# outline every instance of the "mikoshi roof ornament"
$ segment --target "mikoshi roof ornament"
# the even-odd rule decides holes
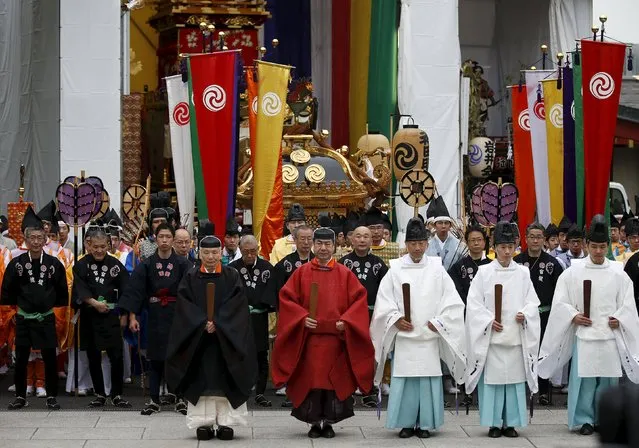
[[[435,194],[435,182],[433,176],[428,172],[429,162],[429,142],[428,135],[415,124],[413,119],[409,116],[410,123],[405,125],[394,134],[392,141],[392,156],[393,172],[400,185],[400,196],[405,203],[415,209],[415,217],[418,213],[418,208],[429,203]]]

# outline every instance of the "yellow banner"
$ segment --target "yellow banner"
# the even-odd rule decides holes
[[[290,71],[291,67],[262,61],[257,61],[257,68],[259,85],[257,106],[257,124],[253,173],[253,207],[252,212],[254,236],[260,242],[262,228],[271,200],[281,155],[281,145],[284,116],[286,108],[287,92]]]
[[[349,142],[351,153],[357,152],[357,142],[362,135],[366,134],[367,113],[369,61],[372,0],[351,0],[350,26],[350,48],[349,97]],[[381,128],[376,130],[381,132]]]
[[[557,79],[542,80],[547,138],[548,171],[551,215],[551,222],[560,222],[564,215],[564,156],[563,133],[563,101],[562,90],[557,89]]]

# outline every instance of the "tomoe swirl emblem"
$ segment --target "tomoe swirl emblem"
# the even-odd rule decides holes
[[[550,114],[550,120],[552,124],[555,128],[563,128],[563,106],[560,104],[555,104],[551,107]]]
[[[180,126],[183,126],[189,123],[190,118],[190,114],[189,107],[186,102],[179,102],[174,108],[173,112],[172,117],[175,123]]]
[[[272,92],[267,92],[262,99],[261,104],[261,108],[263,113],[267,116],[276,116],[281,112],[282,108],[282,102],[280,98],[276,93]]]
[[[543,101],[539,102],[536,102],[534,106],[534,113],[537,118],[541,120],[545,120],[545,106]]]
[[[226,104],[226,92],[221,86],[213,84],[207,87],[204,91],[202,97],[204,106],[211,112],[216,112],[222,110]]]
[[[474,144],[471,144],[468,153],[469,161],[469,165],[473,166],[478,164],[482,161],[483,152],[482,148],[478,145]]]
[[[615,84],[613,78],[608,73],[604,72],[597,72],[591,79],[589,84],[589,88],[590,92],[596,99],[603,100],[607,99],[611,97],[615,90]]]
[[[530,119],[528,109],[521,111],[518,117],[518,123],[521,129],[525,130],[526,131],[530,131]]]
[[[573,120],[575,120],[575,103],[573,99],[571,106],[571,115]]]
[[[252,106],[251,104],[252,111],[255,115],[256,114],[258,113],[258,98],[259,97],[255,96],[252,101]]]
[[[394,155],[394,160],[395,164],[399,169],[404,170],[409,170],[415,167],[418,161],[418,154],[416,148],[409,143],[403,142],[398,144],[395,148]]]

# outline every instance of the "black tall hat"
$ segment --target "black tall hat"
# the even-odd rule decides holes
[[[123,227],[123,223],[121,219],[117,213],[113,208],[111,208],[108,213],[109,214],[107,224],[110,226],[117,227],[121,230]]]
[[[207,219],[202,219],[199,221],[198,230],[198,239],[202,239],[206,236],[214,236],[215,232],[215,224]]]
[[[34,212],[33,208],[29,205],[26,210],[22,221],[21,228],[23,234],[27,228],[30,228],[38,230],[44,230],[44,225],[43,227],[42,219]]]
[[[375,225],[384,225],[385,221],[384,215],[379,208],[375,207],[370,207],[366,212],[363,218],[364,225],[368,226]]]
[[[560,233],[567,233],[573,224],[571,220],[566,216],[564,216],[561,220],[558,226],[558,229]]]
[[[546,228],[544,232],[544,235],[546,239],[548,239],[552,237],[558,237],[559,233],[559,229],[558,228],[555,224],[551,223]]]
[[[405,242],[416,241],[427,241],[429,238],[429,233],[425,226],[424,222],[418,218],[411,218],[407,224],[406,231]]]
[[[167,212],[164,208],[153,208],[149,214],[149,222],[152,223],[154,219],[161,218],[163,218],[167,220],[168,223],[169,217],[169,216]]]
[[[444,200],[442,196],[438,196],[432,200],[427,210],[427,218],[433,222],[442,221],[447,221],[452,222],[452,219],[450,215]]]
[[[589,229],[588,236],[589,241],[596,243],[609,243],[609,238],[608,227],[604,216],[600,214],[593,216]]]
[[[52,200],[44,206],[37,214],[40,219],[44,221],[53,222],[55,216],[56,210],[56,206],[55,202]]]
[[[330,222],[330,226],[329,226],[335,233],[337,235],[341,232],[345,234],[346,233],[345,229],[346,225],[347,222],[345,217],[335,214],[334,213],[331,217]]]
[[[566,236],[567,240],[576,239],[583,239],[584,235],[583,231],[575,224],[572,224],[571,226],[566,233]]]
[[[513,225],[509,222],[505,221],[500,221],[495,226],[493,235],[494,241],[494,245],[503,244],[514,244],[517,236],[518,236]]]
[[[161,192],[154,193],[150,195],[150,205],[151,209],[160,208],[166,208],[170,206],[171,199],[169,193],[165,191],[159,191]]]
[[[631,218],[626,221],[625,226],[625,233],[627,237],[634,235],[639,235],[639,219],[637,218]]]
[[[301,204],[297,203],[293,203],[289,209],[288,213],[287,222],[296,221],[306,221],[306,217],[305,214],[304,209]]]
[[[353,231],[358,227],[361,225],[361,218],[358,213],[351,211],[347,214],[346,221],[346,223],[344,227],[344,231],[346,234]]]
[[[230,217],[227,221],[225,231],[225,235],[233,236],[238,235],[240,235],[240,227],[233,217]]]
[[[621,228],[621,224],[613,214],[611,212],[610,217],[610,227],[619,229]]]

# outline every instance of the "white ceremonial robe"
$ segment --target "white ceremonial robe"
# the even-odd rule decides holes
[[[393,376],[402,377],[442,376],[440,358],[446,363],[456,381],[462,382],[465,374],[466,362],[465,330],[463,320],[464,306],[451,278],[444,269],[438,257],[423,257],[420,263],[414,263],[407,254],[402,257],[390,261],[390,270],[382,280],[378,292],[371,322],[371,336],[374,347],[377,366],[374,384],[379,384],[383,376],[384,364],[389,353],[393,351]],[[411,319],[414,329],[410,332],[400,332],[394,324],[404,316],[404,308],[402,286],[403,282],[411,285]],[[434,332],[428,328],[429,321],[438,331]]]
[[[512,261],[506,269],[495,260],[488,264],[480,266],[477,274],[472,281],[467,299],[466,324],[468,339],[468,360],[466,384],[466,392],[471,393],[477,385],[483,372],[485,384],[503,385],[526,382],[533,393],[538,392],[537,362],[541,331],[538,307],[540,303],[530,279],[529,269]],[[494,288],[497,283],[503,285],[501,322],[504,328],[502,332],[493,332],[492,326],[495,316]],[[516,323],[516,315],[519,311],[526,317],[522,324]]]
[[[623,369],[630,380],[635,383],[639,383],[639,324],[632,282],[623,270],[623,264],[606,260],[600,265],[594,264],[589,257],[575,263],[559,277],[544,341],[539,354],[539,375],[543,378],[548,378],[564,366],[572,356],[574,344],[577,343],[578,359],[578,377],[621,377]],[[592,281],[590,310],[591,326],[575,326],[572,321],[576,315],[583,312],[583,282],[587,279]],[[614,330],[609,327],[609,316],[619,320],[619,329]]]

